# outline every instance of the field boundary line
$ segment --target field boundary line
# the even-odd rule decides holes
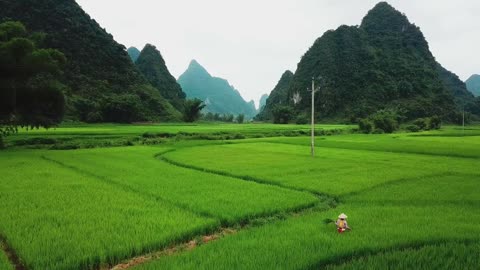
[[[246,175],[239,175],[227,172],[211,169],[204,168],[193,165],[187,164],[170,159],[163,155],[176,151],[176,149],[172,149],[171,151],[166,152],[155,155],[156,158],[171,165],[201,172],[208,173],[231,178],[237,179],[243,181],[255,182],[255,183],[263,185],[268,185],[299,192],[304,192],[309,193],[320,198],[332,198],[336,200],[339,196],[331,194],[316,191],[303,188],[294,187],[275,182],[276,181],[267,180],[259,178]]]
[[[325,146],[317,145],[321,143],[319,143],[314,147],[317,148],[340,149],[346,150],[359,151],[381,152],[382,153],[396,153],[401,154],[420,155],[424,156],[443,157],[458,158],[467,159],[480,159],[480,157],[467,156],[447,154],[424,153],[417,152],[397,151],[382,150],[368,149],[351,148],[343,147]],[[258,142],[243,142],[244,144],[253,143],[265,143],[278,144],[291,145],[309,147],[309,145],[302,144],[290,142],[281,142],[272,140],[268,137],[267,140]],[[243,144],[239,142],[235,144]]]
[[[16,252],[8,243],[7,239],[1,233],[0,236],[0,249],[4,252],[13,268],[16,270],[26,270],[28,269],[22,261],[21,259]]]
[[[240,230],[261,226],[280,220],[284,220],[290,217],[298,216],[313,211],[324,211],[336,207],[337,203],[336,198],[325,195],[320,195],[309,192],[317,197],[318,201],[308,204],[293,208],[280,210],[262,215],[255,216],[242,219],[230,224],[222,224],[221,217],[214,216],[209,214],[203,217],[211,219],[219,223],[204,230],[207,234],[197,235],[192,239],[183,243],[173,242],[173,245],[168,248],[163,248],[158,251],[145,254],[140,254],[130,259],[126,258],[122,263],[107,269],[126,269],[165,256],[186,250],[191,249],[200,244],[207,243],[235,233]],[[95,178],[97,180],[116,187],[128,192],[130,192],[158,201],[162,201],[170,205],[189,212],[196,215],[200,215],[200,212],[186,208],[180,207],[180,204],[175,203],[156,195],[139,191],[129,186],[114,181],[106,177],[100,176],[90,172],[48,157],[42,155],[41,158],[45,160],[83,175]],[[171,149],[164,152],[154,155],[154,158],[169,152],[175,151],[175,149]],[[202,238],[203,242],[196,240]],[[27,270],[25,269],[15,269],[18,270]],[[106,269],[102,267],[98,269]]]
[[[435,173],[417,176],[411,177],[399,178],[389,181],[381,183],[362,189],[346,193],[339,196],[340,199],[345,199],[348,197],[353,196],[367,192],[368,192],[385,187],[402,183],[409,182],[425,178],[439,177],[444,176],[454,176],[459,174],[452,172],[441,172],[439,173]]]
[[[42,155],[41,158],[47,161],[57,164],[57,165],[71,170],[83,175],[87,176],[92,177],[102,182],[115,187],[120,188],[125,191],[139,195],[142,197],[150,199],[157,201],[161,201],[169,205],[180,209],[199,216],[201,217],[218,220],[218,217],[205,213],[198,211],[194,211],[187,207],[183,205],[175,203],[160,196],[155,195],[150,193],[146,193],[138,190],[132,187],[112,180],[106,177],[101,176],[85,170],[80,169],[74,166],[66,164],[60,161]]]
[[[245,223],[241,223],[226,227],[221,227],[210,234],[200,235],[186,242],[168,247],[160,250],[128,259],[108,269],[111,270],[124,270],[159,259],[163,257],[170,256],[175,254],[192,250],[197,247],[203,245],[216,241],[228,236],[236,234],[242,231],[263,226],[277,222],[283,221],[292,218],[296,218],[315,212],[326,211],[333,208],[330,204],[326,204],[322,208],[317,202],[317,205],[302,209],[274,214],[269,216],[250,219]]]
[[[459,238],[457,239],[439,239],[428,241],[415,241],[408,243],[404,243],[395,245],[391,245],[386,247],[380,247],[374,250],[365,249],[353,251],[346,254],[332,257],[313,264],[306,268],[307,269],[315,270],[322,269],[328,266],[338,266],[342,265],[346,263],[352,262],[358,259],[379,255],[383,253],[394,252],[399,252],[409,250],[409,249],[418,250],[425,247],[434,246],[442,244],[459,244],[472,245],[478,243],[479,239],[469,239]]]

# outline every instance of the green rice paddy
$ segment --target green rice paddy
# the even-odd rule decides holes
[[[316,137],[316,158],[310,156],[309,137],[301,136],[291,137],[287,130],[299,135],[309,126],[237,125],[149,125],[126,126],[101,125],[59,128],[55,130],[22,132],[9,138],[11,148],[0,152],[0,236],[6,240],[0,252],[0,269],[19,269],[1,251],[9,247],[20,258],[23,269],[107,269],[136,257],[171,248],[156,259],[133,265],[132,269],[457,269],[478,269],[480,254],[480,129],[475,126],[464,131],[455,127],[447,127],[440,131],[383,135],[335,134]],[[133,146],[107,148],[97,144],[94,149],[60,150],[47,150],[37,145],[16,145],[12,142],[31,138],[75,138],[75,142],[89,141],[96,136],[110,137],[119,140],[145,134],[177,134],[174,139],[145,146],[137,140]],[[177,137],[179,131],[206,135],[235,133],[251,135],[239,140],[220,138],[213,140],[184,139]],[[330,221],[344,211],[353,230],[340,235]],[[207,243],[197,240],[224,230],[232,232]],[[324,126],[323,130],[349,130],[349,126]],[[190,248],[174,248],[193,240],[197,242]],[[271,137],[276,133],[283,137]]]

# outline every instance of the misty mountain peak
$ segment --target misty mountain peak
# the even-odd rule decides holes
[[[211,77],[211,76],[208,72],[199,62],[194,59],[190,61],[190,63],[186,72],[184,73],[192,73],[197,75],[195,76],[207,77]]]

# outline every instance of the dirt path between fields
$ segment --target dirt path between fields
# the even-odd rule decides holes
[[[6,255],[11,264],[14,268],[16,270],[27,270],[26,266],[24,265],[13,248],[7,244],[6,238],[1,235],[0,236],[0,250],[2,250]]]
[[[228,235],[231,235],[237,233],[237,230],[230,228],[223,228],[218,232],[213,234],[207,235],[202,236],[185,243],[181,244],[162,250],[139,256],[119,264],[113,267],[107,269],[116,270],[123,270],[158,259],[160,257],[172,255],[179,252],[191,250],[197,247],[197,246],[205,244],[209,242],[214,241]]]
[[[240,224],[233,225],[233,227],[221,228],[215,233],[199,236],[186,242],[172,246],[168,248],[147,254],[142,255],[126,260],[121,263],[111,267],[105,268],[100,268],[100,270],[110,269],[111,270],[125,270],[163,257],[172,255],[176,253],[193,250],[197,247],[220,239],[227,236],[235,234],[239,231],[255,227],[264,226],[264,225],[289,218],[301,216],[308,213],[329,210],[327,209],[335,208],[338,203],[336,198],[325,194],[317,194],[313,192],[305,190],[301,190],[289,187],[285,187],[275,183],[266,182],[259,179],[253,179],[241,177],[234,175],[226,175],[221,172],[206,170],[192,167],[166,159],[163,155],[176,150],[171,150],[154,156],[160,161],[165,162],[173,166],[185,168],[223,176],[226,176],[244,181],[253,181],[260,184],[273,185],[292,190],[299,191],[308,192],[318,197],[318,203],[301,209],[294,210],[281,214],[272,214],[268,216],[254,218]]]

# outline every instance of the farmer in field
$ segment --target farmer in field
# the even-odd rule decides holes
[[[347,216],[343,213],[339,215],[337,220],[335,224],[336,224],[338,232],[341,233],[342,233],[347,230],[350,230],[350,228],[347,223],[346,218],[347,220]]]

